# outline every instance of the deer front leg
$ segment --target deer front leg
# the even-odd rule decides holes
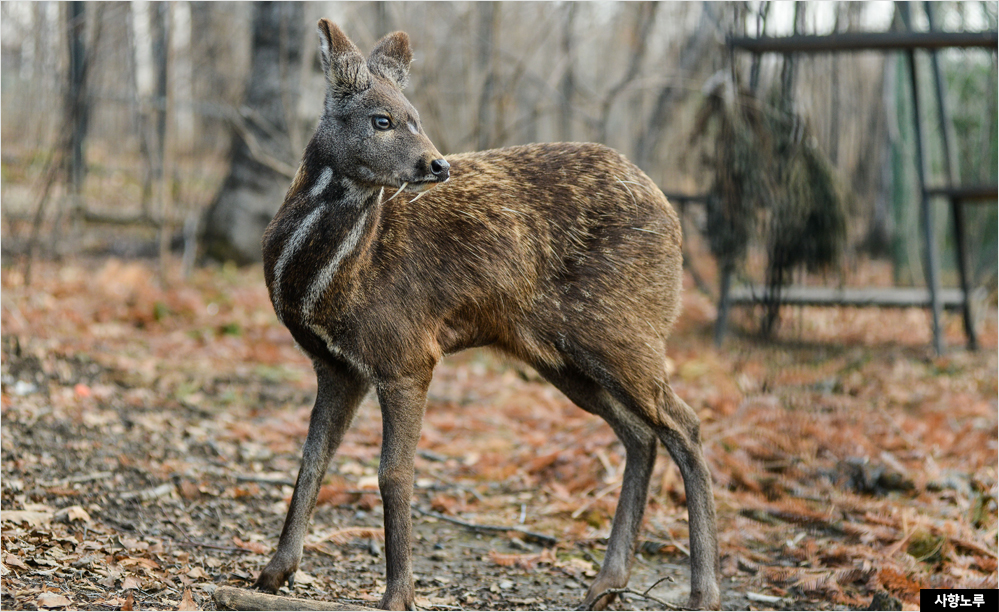
[[[286,582],[290,584],[302,558],[303,544],[309,521],[317,500],[319,490],[329,464],[369,387],[368,383],[344,366],[324,363],[317,360],[314,364],[318,383],[317,397],[311,414],[307,438],[304,446],[302,463],[295,488],[276,552],[255,583],[256,588],[274,593]]]
[[[423,379],[404,379],[378,385],[378,394],[383,420],[383,438],[378,478],[384,511],[386,567],[387,581],[386,590],[378,607],[390,610],[415,610],[415,594],[412,572],[412,529],[411,508],[414,474],[414,459],[421,428],[430,375]]]

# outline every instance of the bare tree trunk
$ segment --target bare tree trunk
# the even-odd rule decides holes
[[[780,236],[783,220],[778,213],[771,216],[769,236],[772,244],[768,245],[768,264],[766,272],[765,289],[762,301],[763,309],[760,332],[763,339],[772,339],[776,332],[780,322],[780,311],[783,287],[789,283],[793,268],[787,262],[792,256],[787,249],[781,247]],[[781,87],[778,111],[786,114],[787,119],[799,121],[794,109],[794,94],[797,71],[798,56],[792,52],[784,55],[781,76]],[[796,35],[804,31],[805,7],[803,2],[795,1],[792,35]],[[787,158],[777,158],[774,169],[776,184],[781,185],[787,181]],[[777,211],[789,210],[785,199],[795,197],[784,190],[779,190],[774,204]],[[797,143],[789,143],[791,147]]]
[[[203,220],[202,246],[205,254],[216,259],[247,263],[261,260],[260,242],[264,229],[282,202],[290,176],[294,171],[293,161],[299,152],[291,149],[289,117],[294,117],[299,94],[299,78],[304,36],[304,9],[300,2],[264,2],[253,5],[253,38],[251,66],[244,105],[232,119],[235,128],[231,153],[230,173]]]
[[[486,78],[481,90],[478,108],[478,120],[476,124],[477,136],[477,148],[481,150],[490,148],[494,144],[491,131],[488,126],[493,123],[490,119],[490,114],[495,115],[495,109],[490,113],[493,102],[496,76],[496,35],[499,12],[499,5],[495,2],[490,1],[479,3],[479,31],[478,62],[480,69],[486,73]]]
[[[563,141],[572,140],[573,102],[575,91],[574,58],[574,37],[573,30],[578,9],[578,3],[569,1],[566,5],[566,13],[561,44],[562,50],[566,64],[559,86],[561,96],[558,120],[559,132],[559,139]]]
[[[658,95],[645,129],[640,134],[635,147],[636,152],[634,159],[639,167],[648,170],[652,162],[655,151],[669,122],[670,114],[675,104],[681,101],[686,94],[686,88],[675,85],[671,82],[664,87]],[[702,14],[695,32],[688,38],[679,56],[679,65],[676,70],[677,80],[682,80],[697,69],[702,63],[710,60],[711,56],[707,51],[713,40],[714,32],[710,20],[711,3],[703,2],[701,6]]]
[[[148,160],[149,169],[144,187],[144,212],[151,218],[150,206],[154,199],[154,191],[161,186],[164,169],[163,164],[165,147],[168,46],[168,7],[167,3],[155,3],[148,5],[149,16],[152,38],[152,59],[155,72],[152,108],[147,126],[145,144]]]
[[[375,21],[376,25],[375,38],[379,39],[392,31],[392,25],[389,13],[389,6],[387,2],[374,2],[372,5],[375,11]]]
[[[159,206],[160,234],[159,238],[160,280],[165,285],[167,280],[167,260],[169,253],[169,243],[172,232],[174,206],[172,189],[173,167],[173,149],[175,145],[167,126],[174,121],[174,110],[173,87],[171,88],[173,56],[172,50],[173,4],[164,2],[155,4],[155,9],[158,14],[159,33],[157,37],[157,99],[162,105],[158,112],[156,126],[158,155],[157,199]]]
[[[831,63],[830,70],[830,101],[828,138],[829,148],[829,160],[834,166],[838,164],[839,154],[839,146],[841,137],[839,120],[840,110],[840,57],[833,53],[830,58]],[[845,11],[843,3],[837,2],[833,31],[837,34],[840,30],[841,17]]]
[[[89,115],[87,95],[87,81],[89,65],[87,46],[85,40],[86,13],[84,2],[70,2],[66,8],[66,28],[69,33],[68,43],[69,51],[68,85],[64,101],[64,108],[56,155],[47,171],[41,196],[36,207],[25,270],[26,283],[30,282],[30,270],[37,246],[51,187],[64,172],[69,182],[69,207],[71,220],[75,221],[82,216],[83,206],[81,195],[83,182],[86,174],[85,145]],[[58,208],[51,232],[52,249],[57,252],[62,243],[61,230],[67,202]],[[103,8],[97,7],[97,24],[90,46],[95,47],[100,36],[100,14]]]
[[[644,2],[636,5],[635,14],[635,23],[633,27],[632,42],[629,64],[627,70],[621,79],[609,90],[602,103],[601,114],[598,135],[598,142],[607,143],[609,125],[612,106],[617,98],[638,75],[646,53],[649,36],[655,21],[655,17],[659,6],[659,2]]]
[[[74,224],[83,216],[84,208],[82,190],[86,174],[85,143],[89,121],[89,106],[87,95],[86,79],[88,68],[87,48],[85,39],[86,29],[85,2],[75,1],[68,3],[67,21],[69,52],[68,85],[66,97],[66,121],[70,131],[69,135],[68,154],[66,159],[69,193],[68,204],[70,223]],[[66,205],[60,207],[52,231],[52,246],[57,252],[62,241],[61,236],[63,217]]]
[[[72,117],[72,135],[70,165],[70,179],[74,200],[74,214],[81,208],[80,195],[86,171],[84,144],[88,130],[89,106],[86,95],[85,78],[87,67],[87,53],[84,40],[86,23],[84,2],[75,1],[70,3],[70,11],[69,26],[71,35],[70,40],[70,66],[69,70],[70,84],[68,95],[69,112]]]

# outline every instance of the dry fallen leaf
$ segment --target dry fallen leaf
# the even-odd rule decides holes
[[[185,589],[180,603],[176,610],[185,611],[201,610],[200,609],[194,600],[190,589]]]
[[[141,581],[137,578],[133,576],[128,576],[123,579],[122,584],[122,590],[131,590],[140,589],[142,585]]]
[[[431,501],[431,509],[440,513],[454,515],[459,504],[459,501],[455,497],[450,495],[441,494],[434,497]]]
[[[155,560],[144,558],[126,558],[120,560],[119,563],[124,566],[137,566],[144,567],[151,570],[160,568],[159,564]]]
[[[198,498],[202,495],[198,485],[190,481],[185,480],[180,483],[179,489],[182,497],[189,500]]]
[[[134,609],[134,593],[131,591],[129,591],[124,602],[121,607],[121,611],[130,612]]]
[[[38,598],[36,602],[39,608],[52,609],[66,607],[72,605],[72,601],[61,594],[55,593],[43,593]]]
[[[233,536],[233,541],[237,547],[258,554],[266,554],[271,550],[268,546],[260,542],[244,541],[237,536]]]
[[[383,528],[354,527],[336,530],[326,535],[317,538],[314,542],[328,541],[337,545],[345,545],[357,539],[374,539],[380,542],[384,542],[385,535]]]
[[[335,506],[342,505],[350,502],[353,496],[352,494],[348,493],[346,484],[341,480],[334,484],[323,485],[320,490],[317,500],[317,505],[322,505],[327,504]]]
[[[500,566],[507,567],[516,566],[526,570],[532,570],[540,563],[545,563],[554,564],[558,561],[553,549],[546,549],[539,553],[519,554],[505,554],[494,551],[489,551],[488,556],[491,561]]]
[[[196,566],[189,570],[186,575],[190,578],[196,580],[205,580],[211,577],[200,567]]]
[[[9,566],[24,570],[29,570],[30,568],[24,563],[22,559],[16,555],[12,553],[8,553],[4,559],[4,563]]]
[[[41,527],[46,525],[51,522],[53,515],[51,511],[16,510],[12,511],[0,511],[0,522],[19,524],[26,524],[31,527]]]
[[[91,518],[88,512],[79,505],[75,505],[59,510],[55,515],[57,519],[63,519],[67,522],[81,521],[87,523],[91,522]]]
[[[379,485],[378,484],[378,475],[367,475],[369,476],[364,476],[359,479],[357,485],[357,489],[366,489],[377,490]]]

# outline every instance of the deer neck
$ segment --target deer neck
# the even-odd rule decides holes
[[[362,271],[366,253],[371,249],[379,223],[380,211],[386,189],[360,184],[346,177],[338,176],[332,165],[326,165],[307,154],[289,191],[284,204],[272,223],[264,242],[267,273],[272,301],[280,319],[287,324],[289,317],[309,326],[329,317],[344,306],[346,297]]]

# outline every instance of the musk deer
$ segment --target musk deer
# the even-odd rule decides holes
[[[685,484],[690,529],[691,607],[717,608],[720,603],[715,513],[708,468],[701,450],[697,415],[671,390],[666,373],[666,337],[679,312],[681,285],[681,234],[677,215],[653,181],[618,153],[597,144],[537,144],[443,157],[424,133],[418,113],[403,94],[412,57],[408,36],[400,31],[382,38],[367,59],[334,23],[319,20],[322,63],[327,81],[324,112],[285,200],[263,236],[265,276],[276,313],[314,364],[319,385],[298,477],[276,553],[257,579],[257,587],[273,592],[292,579],[302,557],[303,541],[325,472],[363,397],[373,386],[382,410],[383,436],[378,479],[384,510],[387,585],[380,607],[413,610],[411,515],[415,454],[433,369],[443,356],[466,348],[490,345],[529,364],[581,408],[606,420],[624,444],[627,464],[604,564],[585,596],[584,606],[605,608],[628,580],[659,439],[679,467]]]

